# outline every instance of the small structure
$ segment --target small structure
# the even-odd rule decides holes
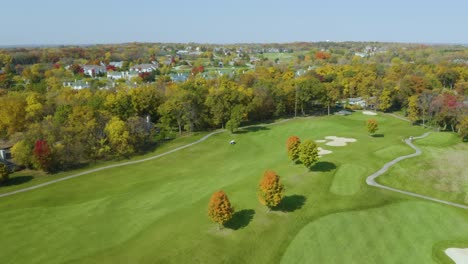
[[[236,141],[235,140],[231,140],[230,143],[231,145],[235,145],[236,143]]]
[[[15,167],[15,164],[13,163],[11,154],[10,150],[13,145],[9,142],[5,142],[4,141],[0,142],[0,163],[7,165],[10,171],[14,171]]]

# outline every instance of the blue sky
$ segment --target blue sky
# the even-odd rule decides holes
[[[464,0],[425,1],[413,0],[327,0],[319,1],[295,0],[271,1],[240,0],[234,1],[192,0],[165,1],[155,0],[126,1],[118,0],[71,0],[17,0],[1,3],[0,45],[31,44],[82,44],[136,42],[180,42],[225,43],[314,41],[330,40],[335,41],[378,41],[440,43],[468,43],[468,1]]]

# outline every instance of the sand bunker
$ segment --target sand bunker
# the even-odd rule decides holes
[[[363,111],[362,113],[366,115],[370,115],[374,116],[378,114],[377,113],[370,111]]]
[[[316,143],[322,143],[327,142],[327,140],[315,140]]]
[[[468,263],[468,248],[463,249],[461,248],[449,248],[445,250],[445,253],[457,264],[464,264]]]
[[[348,144],[346,143],[356,142],[357,140],[353,138],[348,138],[332,136],[328,136],[324,138],[332,141],[327,142],[326,145],[331,146],[345,146]]]
[[[331,154],[332,152],[332,151],[324,149],[320,147],[318,147],[318,154],[320,157],[324,155]]]

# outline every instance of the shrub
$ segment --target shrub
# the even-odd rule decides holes
[[[307,140],[302,143],[301,142],[299,153],[299,160],[308,168],[310,168],[318,159],[318,147],[314,141],[311,140]]]

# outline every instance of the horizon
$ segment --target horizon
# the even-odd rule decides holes
[[[205,43],[225,45],[234,44],[253,44],[307,42],[319,42],[329,40],[333,42],[374,42],[397,43],[438,44],[468,44],[468,35],[462,33],[467,22],[464,10],[468,10],[468,3],[460,0],[448,0],[442,3],[434,0],[417,3],[400,0],[396,0],[391,3],[376,3],[369,0],[348,1],[336,0],[325,2],[311,2],[303,0],[295,0],[285,3],[281,1],[254,1],[240,0],[235,3],[219,3],[213,0],[190,1],[182,0],[176,5],[167,2],[143,0],[136,5],[121,0],[96,2],[89,0],[83,0],[77,5],[57,0],[49,0],[35,1],[28,0],[20,2],[7,2],[2,5],[5,21],[14,21],[7,27],[0,29],[0,46],[32,46],[121,44],[134,42],[143,43]]]

